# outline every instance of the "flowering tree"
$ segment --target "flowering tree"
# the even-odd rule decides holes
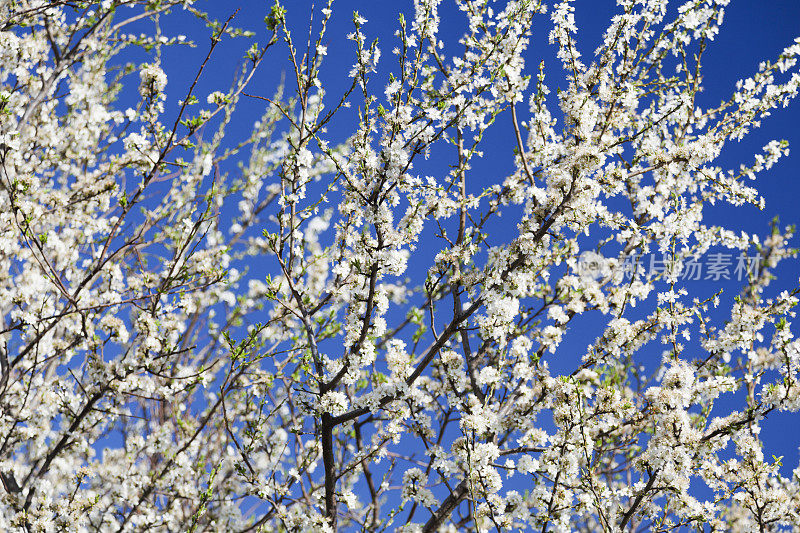
[[[669,19],[666,0],[623,0],[592,60],[580,59],[571,2],[455,0],[466,27],[458,48],[438,38],[440,0],[414,0],[413,18],[400,17],[389,66],[377,70],[380,52],[361,16],[352,17],[353,66],[344,93],[326,95],[321,75],[332,3],[317,11],[310,39],[295,37],[280,4],[266,13],[267,43],[253,42],[228,90],[198,96],[197,87],[221,40],[252,38],[233,18],[217,22],[185,0],[0,1],[0,331],[0,528],[4,531],[147,531],[518,530],[766,530],[800,526],[800,483],[781,474],[780,460],[765,458],[759,423],[772,412],[800,409],[800,343],[789,328],[798,290],[764,296],[777,262],[794,254],[777,224],[765,238],[703,222],[709,204],[762,203],[748,179],[773,165],[788,149],[775,141],[738,170],[720,168],[719,152],[797,94],[799,40],[738,84],[730,97],[711,109],[700,109],[701,57],[719,29],[726,0],[689,0]],[[748,259],[746,277],[736,299],[690,293],[685,272],[722,245]],[[183,11],[205,22],[213,37],[193,80],[163,72],[162,51],[190,40],[168,33],[170,19]],[[514,170],[489,181],[469,171],[492,128],[513,128],[516,147],[491,156],[510,159]],[[529,75],[525,60],[532,20],[549,20],[558,58]],[[289,60],[286,82],[267,95],[247,87],[261,64]],[[586,316],[602,325],[596,338],[580,336],[574,367],[563,370],[570,327]],[[243,139],[226,134],[243,98],[264,112]],[[327,132],[340,118],[353,129],[343,138]],[[658,254],[663,268],[644,268],[644,254]],[[168,83],[180,105],[166,107]],[[138,99],[123,95],[130,85],[138,88]],[[147,22],[150,33],[129,33]],[[564,79],[548,81],[562,67]]]

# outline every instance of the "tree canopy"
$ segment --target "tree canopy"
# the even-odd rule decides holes
[[[800,470],[788,471],[759,434],[765,417],[800,410],[800,346],[791,324],[800,289],[793,279],[768,292],[779,262],[793,257],[792,230],[776,221],[758,234],[720,223],[707,213],[722,206],[765,206],[753,179],[789,152],[786,141],[772,141],[729,169],[720,154],[798,94],[800,38],[741,79],[720,104],[700,107],[703,54],[719,31],[728,0],[620,0],[596,51],[580,54],[574,13],[581,3],[525,0],[417,0],[399,15],[391,42],[376,42],[364,17],[323,2],[309,13],[276,3],[265,7],[257,36],[230,2],[230,17],[217,20],[193,0],[0,0],[0,528],[4,531],[559,531],[764,531],[800,528]],[[325,72],[332,17],[348,18],[349,71]],[[200,92],[223,46],[246,42],[234,76]],[[173,75],[163,57],[176,46],[203,51],[191,76]],[[528,61],[531,31],[547,32],[555,54],[537,65]],[[286,71],[272,88],[252,81],[264,69]],[[485,141],[498,128],[511,132],[512,144],[501,149]],[[493,174],[474,172],[478,161],[499,162]],[[725,293],[696,280],[731,281]],[[442,20],[443,6],[458,8],[459,20]]]

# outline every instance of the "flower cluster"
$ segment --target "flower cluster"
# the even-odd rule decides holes
[[[215,20],[191,0],[71,2],[0,2],[0,485],[0,531],[203,531],[470,530],[605,531],[697,529],[761,531],[800,528],[800,486],[760,430],[766,417],[800,412],[800,341],[792,330],[800,288],[771,287],[781,263],[794,257],[792,229],[774,224],[764,237],[739,224],[716,224],[706,216],[710,206],[765,205],[753,181],[787,154],[786,142],[772,141],[732,170],[719,157],[729,142],[746,137],[772,111],[791,102],[800,87],[800,40],[743,80],[713,109],[700,109],[696,96],[703,88],[701,57],[719,31],[728,0],[694,0],[669,10],[666,0],[621,0],[598,49],[581,56],[575,2],[452,0],[457,18],[445,20],[445,0],[418,0],[398,20],[389,54],[382,54],[370,22],[358,13],[340,13],[329,0],[299,39],[293,14],[277,1],[254,30]],[[194,15],[208,32],[193,83],[180,84],[168,69],[170,48],[189,41],[164,34],[174,17]],[[332,16],[351,24],[349,82],[336,94],[325,72]],[[267,41],[251,42],[227,91],[194,94],[207,77],[220,78],[222,41],[251,38],[256,29]],[[531,33],[546,25],[555,54],[538,66],[528,64]],[[264,60],[288,65],[286,82],[269,94],[258,94]],[[735,285],[739,296],[703,291],[699,278]],[[242,137],[241,99],[262,109]],[[191,89],[165,112],[168,83]],[[486,141],[504,128],[514,146],[506,151]],[[478,172],[481,157],[491,157],[492,173]]]

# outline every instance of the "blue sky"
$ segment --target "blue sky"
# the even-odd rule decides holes
[[[739,0],[728,6],[721,31],[704,55],[704,90],[699,99],[701,106],[708,107],[731,95],[736,81],[754,72],[761,60],[774,58],[800,34],[800,2],[793,0]],[[733,143],[726,148],[721,162],[729,168],[750,161],[754,153],[771,139],[787,139],[793,149],[775,168],[759,176],[757,186],[767,201],[764,213],[750,207],[716,213],[722,220],[735,223],[752,222],[754,231],[778,213],[786,224],[800,222],[800,211],[796,207],[800,161],[800,105],[792,105],[764,121],[762,127],[740,143]],[[413,10],[411,1],[335,0],[327,37],[328,53],[321,75],[328,95],[333,99],[350,83],[347,74],[354,62],[353,45],[343,37],[352,30],[352,12],[357,11],[369,21],[362,30],[370,38],[377,38],[383,52],[380,72],[373,77],[374,90],[380,93],[390,70],[397,70],[391,50],[396,44],[397,15],[401,10],[408,16]],[[197,42],[197,48],[178,47],[164,52],[164,66],[169,75],[167,117],[178,110],[177,100],[184,94],[208,48],[207,32],[188,16],[170,17],[162,27],[165,34],[185,34]],[[575,10],[579,31],[577,39],[584,58],[588,58],[599,43],[610,16],[616,12],[615,3],[608,0],[575,0]],[[232,24],[256,32],[256,40],[263,43],[268,38],[262,21],[272,3],[267,0],[201,1],[196,4],[221,20],[240,9]],[[249,44],[245,39],[228,40],[221,44],[199,83],[197,94],[201,97],[216,89],[226,90],[240,63],[238,59]],[[513,131],[499,120],[486,145],[487,154],[496,151],[498,156],[476,162],[475,175],[490,169],[493,174],[511,169],[512,156],[508,147],[513,143]],[[535,66],[545,58],[549,85],[556,86],[561,75],[554,59],[554,47],[546,43],[550,26],[548,17],[538,16],[534,24],[527,64]],[[271,97],[282,73],[290,74],[290,65],[282,48],[275,47],[247,92]],[[297,41],[304,45],[310,12],[314,9],[319,22],[322,0],[290,0],[285,2],[287,19]],[[461,33],[463,19],[449,1],[442,6],[441,36],[447,41],[455,43]],[[260,113],[264,103],[244,98],[230,137],[246,134],[254,116],[249,111]],[[353,125],[352,114],[335,121],[330,131],[332,137],[348,135]],[[520,119],[524,121],[524,109],[519,109]],[[678,3],[670,5],[674,12]]]
[[[800,34],[800,2],[793,0],[740,0],[728,6],[721,31],[704,55],[704,90],[699,99],[701,107],[710,107],[731,95],[736,81],[755,72],[760,61],[774,58]],[[779,110],[742,142],[728,144],[721,159],[722,167],[733,168],[750,160],[771,139],[787,139],[790,143],[790,154],[771,170],[759,175],[756,185],[766,200],[766,209],[762,212],[750,205],[735,209],[710,209],[710,220],[763,233],[774,215],[780,215],[782,225],[800,222],[800,212],[797,208],[800,176],[800,104]],[[356,10],[369,21],[362,30],[370,38],[377,38],[383,52],[380,71],[372,77],[373,90],[381,94],[389,72],[397,68],[391,49],[398,43],[394,35],[399,10],[409,15],[413,9],[411,1],[336,0],[327,36],[328,54],[321,76],[329,98],[336,98],[349,83],[347,75],[354,61],[353,45],[343,37],[352,30],[352,12]],[[187,16],[178,16],[162,27],[166,34],[186,34],[198,43],[197,48],[178,47],[164,52],[164,66],[169,75],[167,116],[178,111],[177,100],[183,96],[207,50],[208,38],[196,21]],[[615,2],[607,0],[575,0],[575,11],[579,30],[578,43],[585,58],[589,58],[599,43],[610,16],[616,12]],[[256,40],[262,43],[267,40],[263,19],[271,4],[268,0],[208,1],[196,4],[221,20],[240,9],[232,24],[256,32]],[[512,169],[513,130],[501,118],[488,136],[484,151],[494,156],[475,161],[473,174],[490,180]],[[229,40],[221,44],[198,86],[201,99],[212,90],[226,90],[240,63],[238,59],[249,44],[245,39]],[[554,88],[563,77],[554,59],[554,47],[546,43],[550,25],[548,17],[539,16],[535,20],[527,64],[534,67],[545,58],[549,85]],[[282,48],[275,47],[247,92],[271,97],[282,73],[290,74],[290,65]],[[315,9],[318,22],[324,1],[291,0],[285,2],[287,19],[297,41],[304,45],[310,12]],[[441,9],[441,36],[445,41],[454,43],[461,34],[463,19],[450,2],[445,1]],[[230,135],[233,139],[245,135],[255,115],[263,110],[263,102],[243,98]],[[354,114],[351,110],[335,120],[330,129],[330,138],[343,138],[353,130]],[[526,119],[522,106],[519,111],[521,120]],[[670,5],[673,12],[678,8],[676,2]]]
[[[752,75],[761,60],[773,59],[800,34],[800,0],[743,0],[733,2],[727,9],[721,32],[707,50],[704,62],[705,90],[698,105],[709,107],[730,96],[737,80]],[[713,208],[707,211],[709,221],[725,224],[732,229],[767,234],[769,221],[777,214],[783,226],[800,222],[800,100],[786,109],[779,109],[741,143],[731,142],[724,151],[720,163],[725,168],[737,168],[740,163],[749,163],[762,146],[774,139],[788,139],[791,153],[770,170],[760,174],[755,183],[767,202],[764,212],[752,206]],[[383,53],[381,70],[373,77],[374,92],[381,94],[390,70],[397,70],[391,50],[396,44],[397,13],[402,10],[409,19],[413,2],[337,0],[333,6],[333,15],[327,38],[328,57],[321,77],[328,93],[334,98],[350,83],[347,74],[354,60],[352,43],[343,37],[352,30],[352,11],[356,10],[369,21],[362,30],[369,38],[378,38]],[[208,48],[208,38],[196,21],[187,16],[177,16],[171,25],[162,26],[166,34],[185,34],[197,41],[198,48],[177,47],[164,53],[164,70],[169,74],[167,120],[178,112],[177,100],[183,96]],[[481,180],[499,181],[513,169],[513,132],[508,117],[502,117],[490,133],[483,151],[491,155],[475,162],[472,173],[476,178],[475,187],[481,187]],[[600,42],[609,18],[616,10],[614,2],[606,0],[577,0],[575,4],[579,47],[587,60]],[[249,45],[244,39],[224,41],[201,79],[197,93],[201,103],[212,90],[226,90],[240,63],[238,59]],[[778,415],[765,422],[763,436],[767,454],[784,455],[785,475],[797,465],[800,428],[795,415]],[[198,6],[222,21],[237,8],[242,8],[231,24],[255,31],[260,42],[267,41],[263,20],[272,2],[263,0],[198,2]],[[558,87],[563,78],[555,59],[555,49],[547,43],[550,18],[540,16],[533,29],[528,65],[534,67],[544,58],[550,88]],[[291,72],[284,48],[276,47],[247,92],[267,96],[272,96],[282,72]],[[297,40],[304,44],[311,5],[316,5],[318,21],[322,0],[286,0],[287,18]],[[243,98],[238,115],[229,131],[232,140],[244,137],[256,116],[263,110],[263,102]],[[446,1],[442,9],[441,36],[455,43],[461,32],[462,20],[452,4]],[[772,291],[797,286],[800,271],[797,261],[791,261],[777,271],[779,278]],[[738,292],[736,283],[699,282],[687,287],[705,297],[722,287],[731,298]],[[352,111],[332,125],[329,136],[334,140],[344,140],[355,123]],[[591,322],[586,329],[593,334],[575,338],[561,346],[563,350],[579,350],[594,339]],[[424,259],[436,253],[423,248],[419,250],[421,270],[408,272],[410,276],[419,280],[428,264]],[[419,165],[414,172],[424,174],[426,169]],[[673,3],[670,10],[674,13],[679,3]]]

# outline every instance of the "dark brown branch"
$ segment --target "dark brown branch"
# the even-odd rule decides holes
[[[336,504],[335,485],[336,481],[333,448],[333,441],[332,430],[335,424],[332,423],[332,416],[328,413],[323,413],[322,418],[321,438],[322,444],[323,462],[325,473],[325,514],[330,524],[334,531],[336,530]]]
[[[431,533],[437,531],[440,527],[466,496],[468,492],[468,480],[465,478],[450,494],[423,527],[423,533]]]
[[[656,479],[659,470],[651,473],[647,483],[643,490],[639,492],[627,512],[623,516],[620,525],[620,529],[624,529],[627,524],[632,517],[636,510],[647,493],[652,487]]]

